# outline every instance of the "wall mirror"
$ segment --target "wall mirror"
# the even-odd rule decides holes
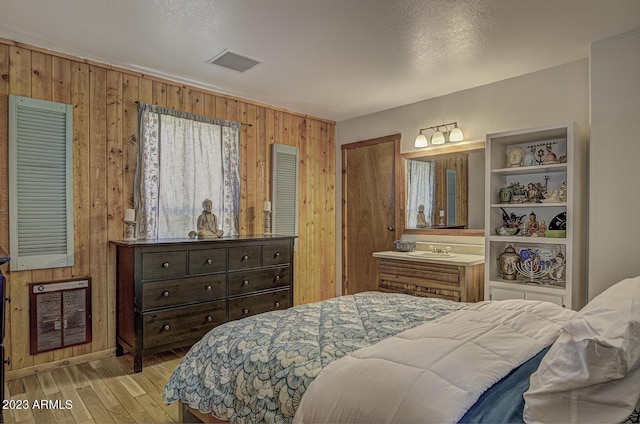
[[[404,206],[401,233],[414,234],[465,235],[484,236],[484,141],[462,143],[402,154],[402,168],[399,176],[403,181],[400,187],[404,187],[399,204]]]

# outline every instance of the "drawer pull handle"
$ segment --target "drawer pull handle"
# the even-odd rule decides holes
[[[275,281],[279,281],[281,277],[279,276],[281,275],[276,275],[275,277]]]
[[[274,258],[277,258],[281,255],[280,252],[276,252],[274,256],[276,257]]]
[[[212,286],[210,285],[208,285],[204,288],[208,291],[211,291],[212,290]]]
[[[247,286],[249,285],[249,281],[248,280],[244,280],[242,283],[243,286]]]
[[[169,263],[167,262],[166,262],[162,264],[162,267],[167,268],[169,267]]]
[[[168,291],[164,291],[162,295],[164,296],[162,297],[169,297],[169,293]]]
[[[247,315],[249,312],[249,310],[245,308],[246,309],[242,309],[244,310],[242,311],[244,315]]]
[[[211,259],[207,259],[206,262],[206,264],[211,265],[212,264],[212,260]]]
[[[280,303],[279,302],[275,302],[274,306],[276,307],[274,308],[279,308],[280,307]]]
[[[167,324],[166,323],[163,327],[164,332],[165,331],[168,331],[170,328],[171,327]]]
[[[245,261],[249,259],[249,256],[247,255],[243,255],[241,259],[243,261]]]
[[[207,322],[211,322],[213,319],[211,315],[210,315],[206,317]]]

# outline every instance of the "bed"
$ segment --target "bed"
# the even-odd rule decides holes
[[[613,286],[576,313],[545,302],[509,301],[463,304],[441,300],[373,292],[354,295],[255,316],[215,328],[189,351],[168,381],[164,391],[164,403],[179,401],[191,409],[227,422],[497,422],[638,422],[637,404],[640,397],[640,308],[640,279],[629,279]]]

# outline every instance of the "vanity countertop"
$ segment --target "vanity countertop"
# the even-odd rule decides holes
[[[454,252],[449,255],[435,254],[428,251],[419,250],[415,250],[411,252],[390,251],[374,252],[372,256],[379,258],[395,259],[402,260],[424,262],[438,263],[465,266],[470,266],[483,264],[485,259],[483,255],[469,254],[458,253]]]

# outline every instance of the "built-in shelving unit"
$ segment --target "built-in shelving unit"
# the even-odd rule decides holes
[[[485,218],[486,243],[485,248],[485,299],[497,300],[517,298],[549,301],[571,309],[578,309],[584,304],[585,232],[585,168],[586,160],[584,143],[576,138],[576,126],[572,123],[488,134],[486,139]],[[517,234],[509,235],[499,234],[496,229],[503,227],[505,215],[516,217],[520,224]],[[511,246],[518,256],[514,258],[512,250],[511,268],[501,268],[500,257]],[[525,192],[515,195],[513,189],[501,196],[501,189],[515,186],[524,186]],[[563,220],[567,234],[556,231],[545,232],[543,228],[557,227]],[[527,223],[535,221],[532,227]],[[539,231],[529,231],[530,227]]]

